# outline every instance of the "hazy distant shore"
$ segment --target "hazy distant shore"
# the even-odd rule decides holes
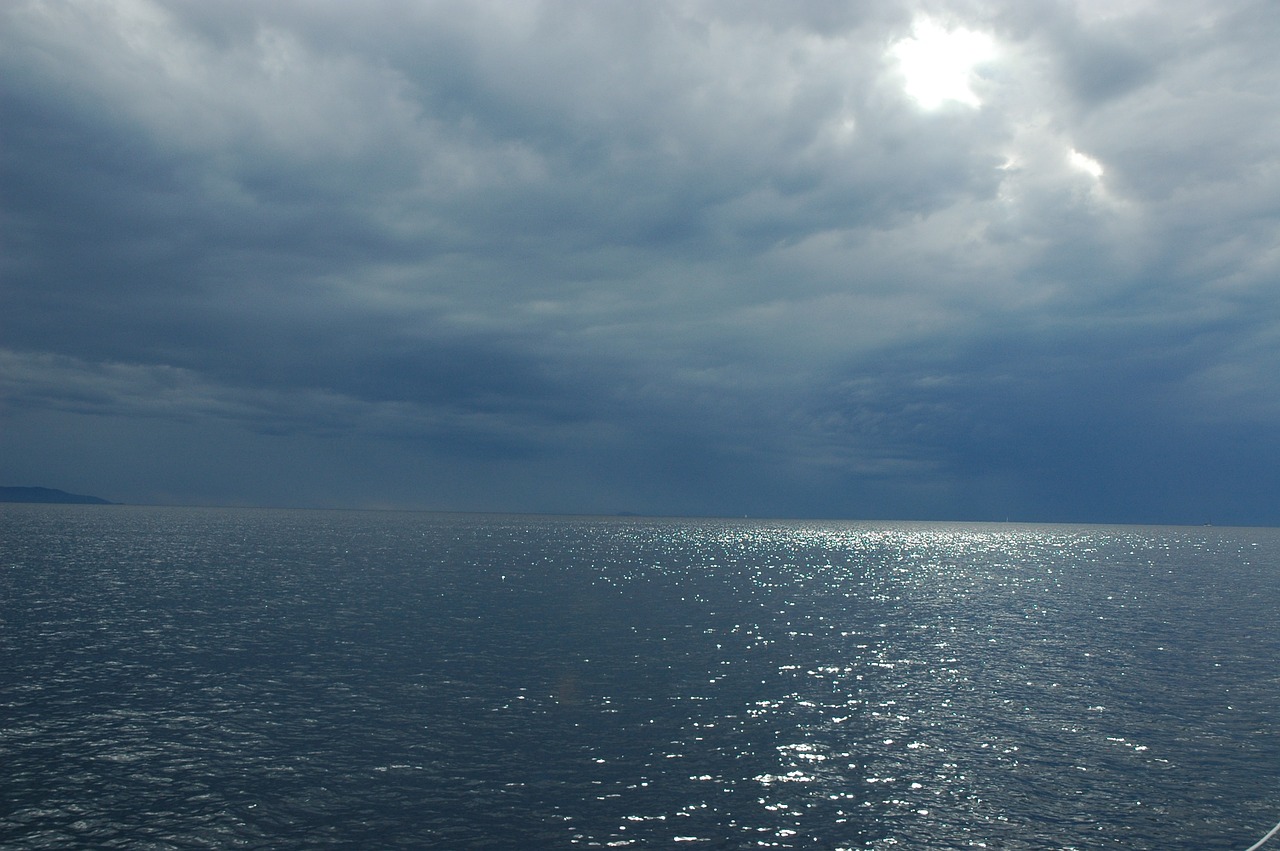
[[[20,487],[0,486],[0,502],[11,503],[99,504],[104,505],[114,504],[108,500],[95,496],[69,493],[58,489],[38,487]]]

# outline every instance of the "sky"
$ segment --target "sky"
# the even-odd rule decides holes
[[[0,5],[0,484],[55,487],[131,503],[778,517],[1280,525],[1280,16],[1271,0],[993,0],[840,2],[561,0],[545,2],[10,0]]]

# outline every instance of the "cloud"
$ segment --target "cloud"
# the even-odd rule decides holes
[[[65,439],[91,445],[97,430],[188,428],[258,460],[243,465],[229,448],[219,498],[283,497],[289,477],[338,489],[325,504],[423,504],[387,468],[448,476],[471,507],[721,513],[971,515],[1092,516],[1141,500],[1142,476],[1160,478],[1163,452],[1186,458],[1195,475],[1249,467],[1275,424],[1276,167],[1274,26],[1263,4],[956,3],[952,4],[578,3],[193,4],[118,0],[6,5],[0,30],[0,258],[0,340],[10,432],[53,422]],[[991,57],[965,74],[972,101],[925,109],[907,90],[895,49],[928,23],[990,41]],[[1150,500],[1145,517],[1190,517],[1204,508],[1192,498]],[[41,454],[13,449],[0,474],[40,477]],[[204,469],[165,484],[166,499],[199,492]],[[352,451],[387,460],[353,467]]]

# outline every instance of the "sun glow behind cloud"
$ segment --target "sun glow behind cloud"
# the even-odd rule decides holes
[[[923,109],[933,110],[950,100],[975,108],[982,103],[970,86],[974,67],[995,57],[995,43],[989,35],[963,28],[945,29],[930,19],[920,19],[914,26],[912,36],[896,43],[891,50],[905,79],[905,90]]]
[[[1095,159],[1074,149],[1071,149],[1068,156],[1068,160],[1071,166],[1090,175],[1095,179],[1101,179],[1104,172],[1102,165]]]

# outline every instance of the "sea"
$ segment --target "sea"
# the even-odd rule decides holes
[[[670,519],[106,506],[0,505],[0,847],[8,849],[575,849],[1246,849],[1280,820],[1280,530],[1255,528]]]

